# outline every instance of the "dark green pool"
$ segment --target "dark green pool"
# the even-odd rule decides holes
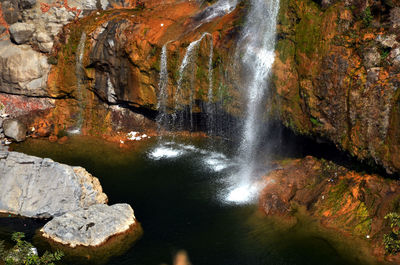
[[[256,204],[238,204],[225,201],[226,191],[229,185],[228,175],[237,170],[229,158],[217,151],[224,149],[213,144],[213,151],[207,151],[205,140],[191,139],[179,140],[180,144],[170,143],[156,150],[158,144],[155,138],[141,142],[129,149],[121,149],[117,145],[90,138],[77,137],[62,145],[42,140],[30,140],[18,145],[13,145],[13,150],[43,157],[49,157],[57,161],[73,165],[80,165],[99,178],[111,204],[122,202],[131,204],[144,231],[142,238],[124,254],[110,258],[106,264],[146,265],[171,264],[174,254],[181,249],[186,250],[193,265],[274,264],[302,264],[306,265],[339,264],[373,264],[359,242],[342,239],[320,228],[311,220],[302,219],[298,224],[290,228],[283,228],[268,219],[259,212]],[[28,232],[40,226],[40,223],[29,223],[27,227],[23,219],[0,218],[0,237],[4,238],[8,236],[11,230],[21,229]],[[72,263],[90,263],[90,260],[83,259]]]

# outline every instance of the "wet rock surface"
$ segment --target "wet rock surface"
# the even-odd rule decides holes
[[[104,243],[112,236],[123,233],[130,229],[136,222],[133,210],[128,204],[115,204],[110,206],[103,204],[97,204],[86,208],[64,214],[54,218],[50,221],[41,229],[44,237],[49,238],[59,243],[65,244],[73,247],[81,245],[82,246],[98,246]]]
[[[310,0],[295,1],[282,0],[278,25],[277,55],[274,67],[273,89],[274,113],[285,125],[297,133],[312,136],[316,139],[322,137],[334,143],[338,148],[349,152],[360,160],[367,160],[382,166],[389,172],[394,173],[400,171],[399,113],[398,109],[400,74],[398,59],[400,46],[398,38],[400,29],[398,25],[399,1],[393,1],[391,5],[384,1],[323,1],[321,6]]]
[[[400,191],[400,182],[393,180],[387,180],[375,175],[354,172],[331,162],[314,158],[309,156],[303,159],[297,159],[284,161],[274,170],[265,177],[266,186],[260,196],[260,208],[265,214],[291,217],[298,207],[303,207],[312,216],[320,220],[322,225],[335,229],[345,234],[351,234],[370,241],[373,246],[374,253],[381,258],[385,258],[385,253],[382,241],[384,234],[390,232],[389,225],[384,218],[388,213],[398,211]],[[386,257],[388,260],[400,261],[400,255]]]
[[[94,177],[84,169],[80,167],[73,167],[55,162],[50,159],[45,159],[27,155],[21,153],[5,151],[1,152],[0,163],[0,185],[2,188],[0,194],[0,211],[11,213],[28,217],[49,217],[58,216],[67,212],[77,210],[94,204],[107,203],[107,196],[102,192],[102,188],[97,178]]]

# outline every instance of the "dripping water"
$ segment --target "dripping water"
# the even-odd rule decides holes
[[[84,85],[83,81],[84,77],[83,59],[85,47],[86,37],[86,33],[84,32],[83,31],[77,48],[76,63],[75,69],[76,73],[77,81],[77,96],[78,106],[79,110],[75,129],[68,131],[71,133],[76,134],[80,134],[82,129],[84,117],[85,101],[83,95],[84,89]]]
[[[206,107],[207,118],[208,126],[207,124],[208,130],[208,135],[212,135],[214,131],[215,123],[214,125],[215,108],[213,105],[213,39],[211,39],[210,44],[209,58],[208,67],[208,78],[209,84],[207,96],[208,96],[208,101]]]
[[[187,49],[181,64],[179,68],[179,74],[177,86],[176,90],[174,94],[174,102],[175,112],[173,116],[173,123],[174,127],[178,129],[182,129],[184,120],[184,112],[183,110],[185,102],[185,92],[182,87],[183,87],[184,83],[189,82],[189,94],[188,98],[189,112],[190,126],[190,130],[193,130],[193,106],[194,92],[195,64],[197,57],[198,48],[202,40],[207,36],[212,36],[211,34],[206,32],[197,40],[190,43]],[[185,70],[189,77],[185,80]]]

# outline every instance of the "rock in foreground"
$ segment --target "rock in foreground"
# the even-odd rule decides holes
[[[130,205],[126,204],[115,204],[111,206],[103,204],[96,204],[98,205],[93,205],[88,208],[77,210],[79,211],[69,212],[61,216],[55,218],[49,222],[41,229],[44,237],[49,238],[57,242],[74,247],[79,245],[86,246],[98,246],[104,243],[112,236],[123,233],[129,230],[131,226],[135,224],[135,218],[134,213]]]
[[[107,202],[107,196],[102,192],[102,188],[98,179],[94,177],[81,167],[73,167],[63,164],[55,162],[50,159],[31,156],[16,152],[0,152],[0,212],[4,212],[11,213],[28,217],[49,217],[58,216],[68,212],[73,211],[96,204]]]

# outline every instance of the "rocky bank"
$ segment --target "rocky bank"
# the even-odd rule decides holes
[[[269,173],[265,178],[266,186],[260,196],[260,209],[267,215],[276,215],[291,219],[293,214],[300,207],[304,208],[308,214],[320,221],[322,225],[336,230],[342,233],[356,236],[369,242],[375,255],[382,259],[399,262],[400,255],[386,255],[384,250],[383,235],[390,233],[390,222],[384,218],[389,212],[399,212],[400,186],[399,181],[382,179],[380,176],[352,171],[329,161],[321,160],[309,156],[302,159],[296,159],[280,162],[278,168]]]

